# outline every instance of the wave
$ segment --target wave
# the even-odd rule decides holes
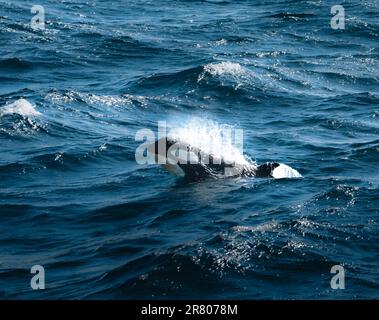
[[[151,56],[162,54],[170,52],[170,50],[157,46],[153,44],[140,41],[132,38],[128,36],[120,36],[118,37],[106,37],[102,42],[99,48],[104,51],[107,56],[112,56],[112,58],[123,57],[137,58],[146,59],[146,57]]]
[[[70,90],[62,92],[57,91],[53,91],[48,93],[45,97],[45,99],[54,103],[59,103],[65,105],[73,103],[78,103],[82,102],[92,107],[96,107],[100,110],[103,110],[103,107],[129,107],[135,104],[142,106],[146,106],[147,100],[144,96],[139,96],[127,94],[119,95],[100,95],[96,94]]]
[[[41,148],[30,152],[17,162],[5,164],[0,164],[0,174],[13,175],[16,173],[26,173],[45,169],[59,171],[71,171],[76,170],[81,167],[87,167],[93,164],[98,164],[102,162],[113,163],[119,161],[125,163],[125,162],[134,160],[133,148],[125,148],[109,143],[102,143],[87,149],[74,150],[70,150],[67,146],[59,148]],[[92,188],[96,188],[94,184]]]
[[[25,99],[21,98],[12,103],[6,105],[1,108],[0,109],[0,117],[6,115],[17,114],[24,117],[34,117],[39,116],[41,115],[30,102]]]
[[[212,99],[234,99],[238,97],[238,101],[243,101],[246,97],[247,101],[265,99],[271,96],[300,96],[333,97],[337,95],[346,94],[352,91],[352,85],[357,91],[357,84],[361,85],[360,91],[354,93],[360,94],[367,85],[374,87],[378,80],[364,77],[351,77],[348,72],[344,73],[337,70],[323,69],[316,65],[319,70],[300,71],[295,69],[291,66],[278,63],[268,64],[265,58],[277,60],[277,55],[285,54],[279,51],[269,52],[264,51],[260,53],[255,53],[252,60],[245,60],[244,63],[229,60],[212,62],[182,70],[165,73],[159,73],[142,77],[130,85],[133,91],[146,90],[146,95],[153,91],[162,95],[167,95],[167,90],[171,89],[171,94],[186,92],[186,96],[201,96]],[[295,61],[291,63],[297,65],[302,62]],[[329,81],[331,76],[335,82]]]
[[[3,69],[8,70],[6,71],[13,70],[17,70],[17,71],[30,69],[32,67],[32,63],[18,58],[11,58],[7,59],[4,59],[0,60],[0,70]]]
[[[21,98],[0,108],[0,117],[1,121],[0,132],[0,136],[12,137],[13,138],[21,139],[29,137],[37,132],[41,131],[46,131],[47,124],[41,122],[37,119],[43,114],[37,110],[35,106],[25,99]]]
[[[211,63],[204,66],[204,73],[208,73],[212,75],[213,76],[221,76],[228,75],[234,77],[240,77],[245,76],[249,74],[247,70],[240,65],[239,63],[235,63],[227,61],[223,61],[225,62],[215,63]],[[203,74],[199,76],[199,80],[197,81],[201,81],[204,76]]]
[[[175,101],[179,102],[183,99],[185,100],[189,97],[202,97],[202,100],[207,99],[225,99],[234,100],[238,97],[242,101],[250,101],[260,95],[262,91],[259,85],[254,84],[256,80],[247,68],[235,62],[224,61],[222,62],[209,63],[167,73],[159,73],[142,77],[129,85],[132,92],[143,92],[144,95],[149,96],[154,92],[154,96],[167,97],[175,96]],[[252,89],[256,96],[252,95]],[[178,96],[183,97],[178,100]]]
[[[298,13],[280,12],[282,13],[273,14],[269,15],[269,17],[274,18],[278,18],[288,20],[297,20],[301,19],[314,18],[318,16],[316,14],[308,13]]]

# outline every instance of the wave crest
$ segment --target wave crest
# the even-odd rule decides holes
[[[6,115],[16,114],[20,115],[24,117],[35,116],[39,116],[41,115],[30,102],[25,99],[21,98],[12,103],[6,105],[0,109],[0,117]]]

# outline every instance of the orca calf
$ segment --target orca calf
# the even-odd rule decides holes
[[[183,177],[190,180],[196,180],[211,176],[244,177],[271,178],[285,178],[302,177],[297,171],[284,164],[274,162],[272,163],[268,162],[261,165],[257,165],[248,161],[243,156],[243,160],[237,161],[231,161],[224,158],[226,157],[209,154],[200,149],[185,143],[169,138],[163,138],[148,146],[147,150],[154,158],[156,163],[160,164],[168,171],[175,175]]]

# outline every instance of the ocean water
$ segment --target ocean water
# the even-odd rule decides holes
[[[97,0],[37,1],[45,10],[45,29],[31,29],[33,1],[0,1],[0,299],[139,299],[143,298],[276,299],[371,299],[379,296],[379,0],[350,1],[232,0],[143,0],[113,1]],[[257,162],[275,161],[284,163],[299,171],[302,179],[211,178],[198,181],[186,181],[170,174],[158,165],[136,164],[135,153],[141,142],[135,140],[136,131],[145,128],[157,132],[158,120],[179,127],[192,126],[193,132],[201,132],[199,141],[213,135],[219,123],[244,130],[244,156]],[[345,29],[331,29],[331,6],[342,3],[346,13]],[[45,268],[46,290],[32,290],[30,284],[34,264]],[[331,289],[331,267],[341,264],[345,271],[345,289]]]

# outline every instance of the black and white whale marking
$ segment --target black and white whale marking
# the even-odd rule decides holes
[[[270,178],[285,178],[302,177],[297,171],[284,164],[274,162],[272,163],[268,162],[259,166],[246,161],[240,163],[227,161],[222,157],[218,157],[208,154],[201,150],[188,144],[169,138],[163,138],[148,146],[148,152],[155,157],[155,162],[160,164],[168,171],[178,176],[181,176],[191,180],[201,179],[210,176],[245,177]]]

